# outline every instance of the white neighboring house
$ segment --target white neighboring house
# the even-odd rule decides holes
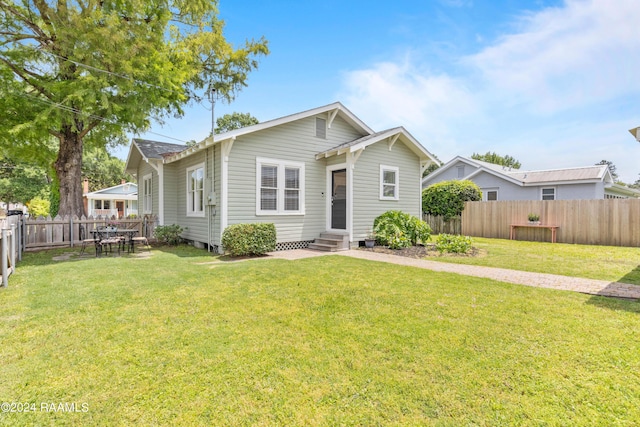
[[[458,179],[472,181],[478,185],[482,191],[484,201],[531,200],[566,200],[589,199],[625,198],[640,198],[640,191],[615,183],[607,165],[600,165],[548,170],[531,170],[527,171],[510,168],[464,157],[458,156],[424,178],[422,182],[423,188],[439,182]]]
[[[84,180],[84,192],[83,197],[85,201],[85,211],[88,216],[104,216],[120,218],[127,218],[129,215],[138,215],[138,193],[137,184],[129,182],[123,182],[119,185],[91,192],[88,191],[88,181]]]

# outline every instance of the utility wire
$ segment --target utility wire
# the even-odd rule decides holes
[[[24,94],[16,93],[16,95],[23,97],[27,97],[62,110],[86,116],[86,117],[105,122],[111,124],[118,124],[112,120],[99,116],[92,114],[86,113],[72,107],[66,106],[62,104],[53,102],[53,101],[47,99],[43,99],[29,94]],[[144,132],[165,138],[170,139],[184,143],[187,143],[187,141],[166,135],[151,131]]]

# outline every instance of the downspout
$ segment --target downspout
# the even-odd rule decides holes
[[[158,225],[164,225],[164,178],[163,163],[159,163],[157,168],[159,181],[158,190],[158,205],[159,203],[158,212]]]

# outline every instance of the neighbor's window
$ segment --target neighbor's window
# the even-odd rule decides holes
[[[187,169],[187,216],[204,216],[204,164],[200,164]]]
[[[102,200],[94,200],[94,209],[102,209]]]
[[[486,200],[489,201],[497,201],[498,199],[498,191],[496,190],[486,191]]]
[[[256,158],[256,169],[257,173],[256,182],[257,193],[256,198],[256,215],[284,214],[304,214],[304,163],[292,162],[272,159]]]
[[[380,196],[379,196],[381,200],[399,200],[399,168],[390,166],[380,165]]]
[[[143,177],[143,197],[142,201],[143,205],[143,213],[148,214],[152,213],[152,175],[148,174]]]
[[[542,200],[555,200],[555,188],[543,188],[542,191]]]
[[[465,176],[465,166],[463,165],[461,166],[457,166],[457,177],[460,178],[464,178]]]

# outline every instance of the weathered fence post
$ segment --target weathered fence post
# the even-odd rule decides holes
[[[7,230],[2,228],[1,233],[1,239],[0,243],[1,249],[0,248],[1,264],[2,286],[7,288],[8,284],[8,277],[9,273],[8,273],[7,250]]]
[[[9,251],[10,261],[10,265],[12,269],[15,269],[16,263],[16,225],[12,223],[11,228],[10,244]]]

